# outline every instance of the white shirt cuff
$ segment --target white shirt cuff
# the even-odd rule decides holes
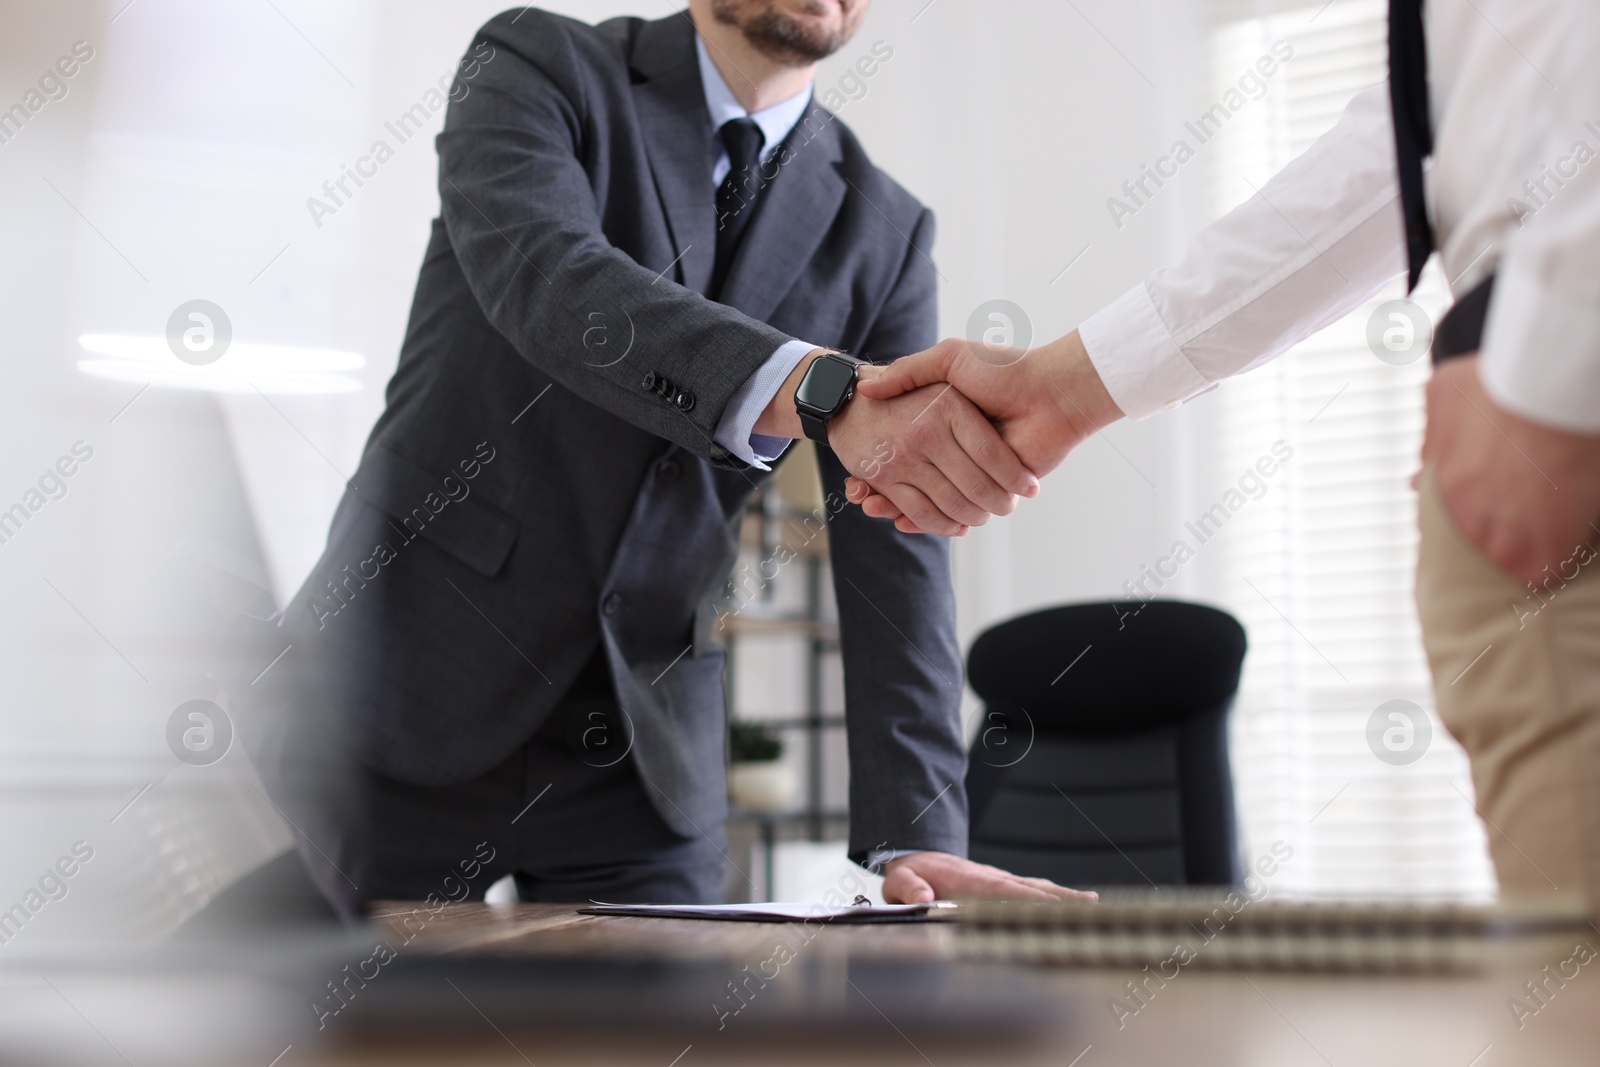
[[[1590,299],[1563,289],[1559,282],[1544,281],[1519,268],[1509,256],[1497,276],[1483,342],[1480,372],[1485,389],[1495,402],[1510,412],[1552,428],[1580,434],[1600,434],[1600,310]]]
[[[1187,359],[1158,312],[1143,281],[1079,325],[1079,335],[1091,361],[1114,401],[1129,419],[1141,419],[1177,407],[1213,384]]]
[[[781,456],[791,439],[755,434],[754,425],[794,369],[807,354],[820,347],[801,340],[792,340],[782,345],[731,397],[713,436],[715,441],[731,454],[758,469],[769,470],[771,462]]]

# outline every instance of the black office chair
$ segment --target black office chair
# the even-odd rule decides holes
[[[1237,690],[1247,643],[1243,628],[1231,615],[1213,608],[1173,601],[1087,603],[1045,610],[1001,623],[980,635],[968,654],[968,680],[985,703],[983,725],[973,743],[967,778],[971,814],[970,855],[974,860],[1071,886],[1226,885],[1239,881],[1226,720]]]

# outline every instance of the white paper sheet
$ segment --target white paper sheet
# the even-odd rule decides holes
[[[721,905],[620,905],[595,902],[579,911],[587,914],[766,922],[825,921],[863,922],[930,917],[930,913],[953,910],[956,906],[953,902],[938,901],[924,904],[866,904],[837,906],[811,902],[763,902]]]

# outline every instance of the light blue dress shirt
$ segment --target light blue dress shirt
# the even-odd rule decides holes
[[[715,442],[740,459],[759,469],[767,470],[771,461],[781,456],[790,439],[754,434],[754,424],[804,356],[819,346],[797,339],[784,344],[733,394],[713,435]],[[712,139],[719,152],[712,171],[714,185],[719,187],[732,167],[717,131],[730,120],[749,117],[756,123],[765,137],[761,160],[767,162],[802,117],[810,103],[812,94],[810,86],[787,100],[752,115],[743,108],[710,57],[703,40],[697,34],[696,45],[701,80],[708,109]]]

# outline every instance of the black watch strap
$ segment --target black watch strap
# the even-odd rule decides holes
[[[825,419],[800,411],[798,415],[805,435],[810,439],[825,446],[829,444],[827,429],[828,423]]]

